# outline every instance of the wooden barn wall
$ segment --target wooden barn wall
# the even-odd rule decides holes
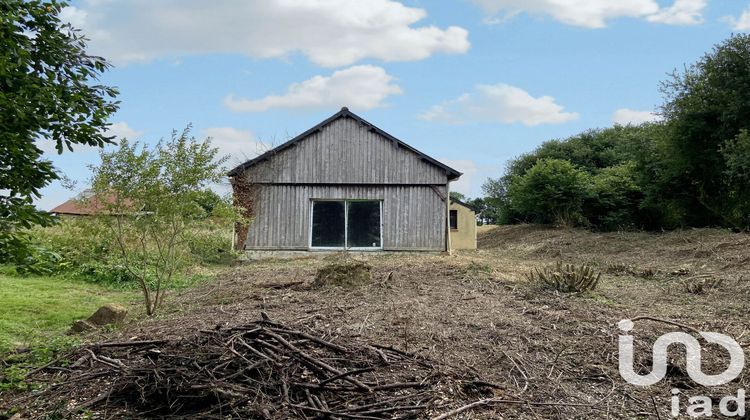
[[[331,184],[446,184],[446,174],[444,170],[423,160],[416,153],[404,148],[349,118],[343,118],[334,121],[317,132],[278,153],[270,158],[247,169],[245,173],[250,183],[308,183]]]
[[[272,249],[281,250],[308,249],[310,223],[311,199],[372,199],[383,200],[383,250],[431,250],[440,251],[445,249],[446,204],[431,186],[383,186],[287,185],[259,185],[254,210],[255,219],[249,226],[246,249]],[[446,185],[435,187],[444,195],[448,194]]]

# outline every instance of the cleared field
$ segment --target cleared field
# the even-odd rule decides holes
[[[671,388],[680,389],[684,408],[690,395],[709,395],[717,400],[749,385],[748,371],[730,384],[706,389],[692,382],[686,373],[684,357],[678,350],[670,360],[667,378],[658,384],[644,389],[625,383],[618,374],[617,321],[643,315],[677,322],[705,331],[722,332],[748,344],[750,305],[750,236],[717,230],[691,230],[661,234],[639,233],[595,233],[579,230],[558,230],[523,225],[497,228],[481,233],[479,250],[455,253],[451,256],[373,256],[366,259],[373,267],[373,283],[354,287],[316,287],[313,282],[317,269],[328,261],[315,259],[253,261],[228,270],[213,282],[173,295],[170,304],[158,318],[134,323],[110,335],[109,340],[182,339],[199,331],[234,326],[258,320],[262,310],[272,319],[330,340],[389,346],[427,358],[437,371],[464,378],[463,384],[428,413],[433,416],[473,401],[491,397],[495,400],[459,414],[456,418],[669,418]],[[590,264],[604,273],[598,289],[590,293],[562,294],[541,289],[524,278],[531,268],[549,266],[557,261]],[[660,322],[639,320],[632,333],[636,338],[636,368],[648,373],[651,365],[651,344],[660,334],[680,328]],[[709,345],[704,351],[703,368],[707,373],[719,373],[726,367],[725,352]],[[711,285],[699,292],[686,286],[699,281]]]

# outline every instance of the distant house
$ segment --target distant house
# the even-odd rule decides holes
[[[106,198],[107,202],[103,203],[94,196],[94,190],[86,189],[75,197],[70,199],[50,210],[52,214],[65,217],[80,217],[109,214],[106,208],[108,203],[114,203],[116,199],[114,193]]]
[[[460,172],[437,161],[361,118],[345,108],[339,112],[289,141],[233,169],[229,174],[236,202],[247,209],[252,222],[236,231],[236,247],[244,250],[303,251],[334,250],[379,251],[444,251],[449,249],[449,184],[461,176]]]
[[[464,202],[455,198],[451,198],[449,209],[450,243],[452,249],[477,249],[477,232],[476,209]]]

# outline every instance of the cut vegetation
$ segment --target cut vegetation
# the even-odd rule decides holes
[[[728,385],[703,389],[686,376],[684,356],[676,352],[664,381],[647,389],[627,385],[617,371],[617,321],[641,316],[677,322],[700,330],[724,332],[744,343],[750,310],[750,289],[746,269],[750,256],[750,236],[717,230],[689,230],[660,234],[638,233],[596,233],[521,225],[482,230],[479,249],[450,256],[378,255],[364,258],[371,267],[372,282],[359,285],[313,287],[318,270],[331,261],[312,259],[254,261],[228,270],[213,282],[184,291],[166,303],[160,318],[140,320],[108,334],[106,342],[165,340],[191,342],[204,331],[222,331],[260,321],[263,313],[290,329],[348,347],[378,345],[413,354],[426,361],[437,374],[450,374],[450,391],[429,391],[414,405],[429,405],[417,417],[439,416],[460,408],[459,418],[599,418],[668,417],[672,387],[680,389],[685,400],[692,395],[708,395],[717,398],[749,385],[747,375]],[[535,267],[555,266],[558,261],[578,265],[586,264],[603,273],[595,290],[568,294],[533,287],[524,275]],[[75,385],[75,396],[59,409],[60,415],[83,405],[102,416],[123,412],[123,406],[103,398],[111,387],[107,376],[97,385]],[[673,325],[641,318],[635,325],[637,368],[650,369],[651,343],[662,333],[681,329]],[[704,350],[704,371],[724,370],[724,353],[710,346]],[[5,409],[35,410],[33,401],[18,394],[2,396]],[[155,347],[163,358],[182,356],[201,363],[201,352],[180,352],[170,345]],[[46,369],[32,378],[39,383],[63,383],[68,374]],[[122,361],[129,370],[134,357],[93,346],[92,354]],[[224,412],[248,413],[250,403],[242,399],[222,399]],[[684,285],[689,278],[718,279],[701,293],[688,292]],[[291,408],[276,401],[266,407],[271,418],[283,418]],[[190,409],[208,413],[218,408],[205,398]],[[305,398],[293,400],[310,412],[323,408]],[[128,404],[124,415],[141,416],[145,408]],[[113,367],[97,362],[93,368],[111,371]],[[387,411],[370,415],[376,418],[391,418]],[[350,386],[335,380],[336,387]]]

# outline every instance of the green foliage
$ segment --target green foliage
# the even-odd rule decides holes
[[[57,336],[44,341],[36,343],[26,351],[11,353],[2,358],[3,366],[0,370],[0,391],[21,391],[33,389],[34,384],[26,381],[26,377],[31,371],[52,361],[57,357],[72,349],[78,343],[74,338],[67,336]]]
[[[747,229],[750,190],[746,179],[738,178],[747,162],[747,137],[746,130],[750,129],[750,35],[734,35],[682,72],[676,72],[661,85],[666,100],[661,111],[666,116],[668,133],[659,144],[665,172],[657,179],[663,196],[681,210],[684,223],[692,226],[723,225]]]
[[[750,132],[746,129],[742,129],[737,136],[728,140],[719,148],[726,165],[724,182],[727,190],[726,197],[730,207],[726,216],[732,226],[746,230],[750,230]]]
[[[237,256],[232,247],[231,227],[224,224],[217,225],[213,224],[202,225],[185,232],[185,238],[191,255],[196,262],[204,264],[224,264],[234,260]]]
[[[639,205],[642,199],[642,192],[636,181],[635,164],[631,162],[602,169],[595,175],[591,179],[590,189],[585,204],[584,214],[590,224],[604,230],[613,230],[631,228],[638,224],[638,217]]]
[[[642,209],[644,184],[650,182],[652,175],[646,175],[647,170],[658,170],[658,166],[653,163],[654,143],[662,128],[656,124],[645,124],[640,126],[618,126],[602,130],[590,130],[563,140],[555,140],[543,143],[540,147],[509,162],[505,173],[501,178],[487,180],[483,187],[487,208],[485,212],[494,223],[503,224],[544,220],[548,223],[553,223],[555,218],[539,217],[539,211],[527,206],[514,203],[509,193],[514,183],[524,179],[527,172],[541,160],[551,159],[569,162],[578,170],[591,177],[591,181],[583,206],[584,210],[574,222],[600,229],[612,229],[657,224],[650,219],[658,219],[659,213]],[[614,189],[601,197],[597,197],[599,193],[608,188]],[[621,175],[624,179],[618,180]]]
[[[482,189],[485,196],[482,200],[481,211],[478,218],[485,224],[509,224],[517,221],[517,216],[511,208],[507,194],[507,187],[510,176],[499,179],[489,179],[482,185]]]
[[[508,190],[508,196],[512,209],[527,216],[533,221],[539,223],[555,223],[568,226],[579,224],[583,221],[583,204],[588,192],[590,180],[586,173],[574,167],[569,161],[557,159],[541,159],[534,164],[524,175],[514,178]]]
[[[596,288],[601,277],[601,272],[597,272],[589,266],[585,265],[576,266],[571,264],[564,264],[558,261],[555,267],[547,267],[542,269],[534,268],[527,276],[529,281],[544,288],[550,289],[564,293],[579,293],[593,290]]]
[[[451,191],[450,193],[450,197],[454,199],[456,199],[463,202],[464,200],[465,202],[466,198],[464,194],[455,191]]]
[[[519,221],[560,222],[553,213],[563,213],[563,218],[599,229],[700,227],[720,225],[750,231],[750,35],[734,35],[681,72],[675,72],[661,87],[666,99],[660,111],[665,122],[638,126],[618,126],[602,130],[591,130],[566,139],[545,142],[535,150],[511,161],[504,175],[485,184],[485,201],[491,200],[499,223],[511,223]],[[567,162],[590,177],[590,187],[583,205],[582,218],[578,219],[578,198],[569,201],[558,189],[569,181],[567,174],[550,171],[544,177],[536,167],[539,163],[551,159]],[[550,203],[570,203],[568,209],[551,209]],[[537,179],[535,186],[529,185],[532,171]]]
[[[79,280],[68,275],[44,276],[30,274],[20,278],[9,270],[7,274],[0,272],[0,333],[0,354],[19,347],[33,347],[45,344],[51,337],[63,334],[70,326],[72,321],[88,317],[101,305],[114,302],[128,303],[138,296],[131,291],[115,289]]]
[[[123,140],[117,150],[101,153],[101,164],[93,169],[93,181],[94,199],[104,207],[107,215],[100,218],[107,227],[116,249],[116,264],[125,268],[141,287],[147,314],[151,315],[163,304],[164,294],[176,275],[183,271],[191,261],[191,251],[205,252],[204,242],[189,236],[191,229],[210,216],[214,219],[225,219],[228,225],[239,219],[239,212],[226,200],[205,200],[207,187],[224,179],[223,164],[226,158],[217,158],[218,149],[212,147],[210,139],[199,141],[190,136],[189,127],[180,133],[173,132],[170,141],[157,143],[153,148]]]
[[[117,109],[117,103],[112,100],[118,92],[114,89],[94,82],[109,66],[103,58],[86,55],[86,40],[79,32],[60,20],[59,13],[65,4],[54,0],[46,1],[7,0],[0,3],[0,44],[4,46],[0,52],[0,117],[0,202],[0,263],[12,262],[29,265],[27,260],[34,259],[36,251],[28,247],[28,236],[25,231],[35,225],[47,226],[54,222],[48,213],[36,210],[32,203],[34,198],[40,196],[40,190],[58,177],[52,163],[43,157],[41,143],[52,143],[60,154],[65,147],[71,152],[74,145],[103,146],[110,139],[103,133],[108,125],[107,120]]]

